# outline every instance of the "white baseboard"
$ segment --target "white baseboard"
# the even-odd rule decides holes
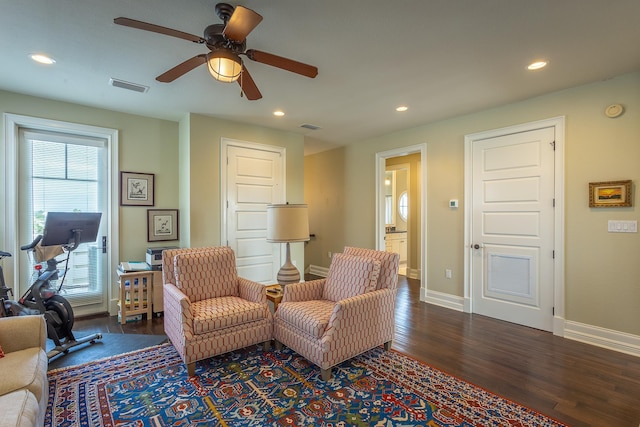
[[[406,277],[410,278],[411,279],[415,279],[420,280],[421,278],[421,270],[419,269],[415,269],[407,268],[406,271]]]
[[[565,321],[564,328],[564,337],[570,339],[616,351],[640,357],[640,336],[594,326],[571,321]]]
[[[309,274],[322,277],[327,277],[329,269],[327,267],[323,267],[314,265],[310,265],[309,268]]]
[[[465,298],[445,293],[429,290],[426,291],[426,296],[424,293],[425,289],[421,288],[421,300],[428,303],[451,309],[458,311],[463,311],[464,305],[464,299]]]

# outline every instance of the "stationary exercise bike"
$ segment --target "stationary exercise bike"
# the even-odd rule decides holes
[[[20,299],[16,300],[9,299],[12,290],[6,286],[1,265],[0,268],[0,309],[5,316],[44,315],[47,327],[47,336],[55,343],[55,347],[46,354],[50,359],[62,353],[68,353],[71,348],[87,342],[93,343],[103,337],[99,332],[76,340],[72,331],[74,320],[73,310],[69,302],[58,293],[62,287],[68,270],[69,259],[72,251],[76,249],[80,243],[95,241],[101,213],[60,213],[50,212],[47,216],[44,233],[36,237],[33,242],[19,249],[32,252],[36,262],[37,278]],[[61,263],[66,263],[61,276],[57,265]],[[12,254],[0,251],[0,260]],[[51,283],[59,279],[60,283],[56,290]],[[66,254],[66,258],[62,260],[55,259],[59,254]],[[42,267],[46,261],[46,270]]]

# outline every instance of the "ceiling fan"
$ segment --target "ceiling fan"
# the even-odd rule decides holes
[[[248,100],[256,100],[263,97],[239,56],[243,55],[251,60],[312,78],[317,77],[318,71],[316,67],[269,53],[253,49],[246,49],[246,36],[264,19],[261,15],[250,9],[240,6],[234,7],[225,3],[218,3],[215,7],[215,11],[219,18],[223,20],[223,24],[212,24],[205,28],[203,37],[168,28],[124,17],[114,18],[116,24],[184,39],[199,44],[204,44],[210,49],[209,53],[197,55],[181,63],[155,78],[159,81],[166,83],[171,82],[199,66],[206,63],[212,76],[219,81],[228,82],[237,81]]]

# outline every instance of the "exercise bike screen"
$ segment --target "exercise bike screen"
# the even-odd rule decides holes
[[[45,223],[41,245],[44,246],[65,245],[73,241],[74,237],[74,231],[80,231],[80,239],[77,243],[90,243],[96,241],[102,213],[68,212],[48,212]]]

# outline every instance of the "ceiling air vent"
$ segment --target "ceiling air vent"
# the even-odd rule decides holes
[[[300,127],[303,128],[312,130],[316,130],[321,129],[321,128],[322,127],[311,124],[305,123],[306,124],[301,124]]]
[[[140,93],[146,93],[149,89],[149,87],[142,85],[121,80],[112,78],[109,79],[109,85],[120,88]]]

